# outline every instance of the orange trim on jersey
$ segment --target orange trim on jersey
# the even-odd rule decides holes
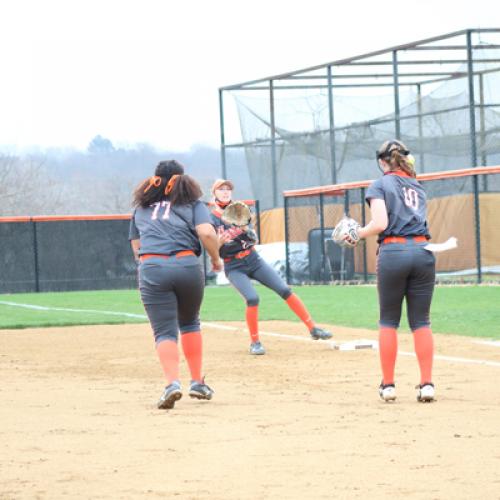
[[[384,174],[385,175],[395,175],[400,177],[404,177],[411,178],[412,176],[401,170],[398,170],[394,171],[389,171]]]
[[[382,242],[382,244],[401,243],[405,244],[406,242],[407,244],[408,239],[412,239],[415,242],[425,242],[427,241],[427,237],[422,235],[418,236],[410,236],[406,237],[394,236],[389,236],[385,238]]]
[[[224,262],[229,262],[233,260],[234,259],[242,259],[249,255],[253,250],[254,252],[254,248],[253,247],[247,250],[243,251],[242,251],[230,257],[224,258]]]
[[[157,254],[144,254],[140,256],[139,257],[139,258],[141,262],[148,259],[153,258],[161,258],[168,259],[174,256],[177,258],[181,258],[187,256],[195,256],[195,255],[194,251],[190,250],[185,250],[177,253],[173,255]]]

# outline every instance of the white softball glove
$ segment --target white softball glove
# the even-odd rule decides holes
[[[334,229],[332,233],[332,238],[334,242],[340,246],[345,247],[355,247],[358,243],[360,239],[358,232],[359,228],[361,227],[358,222],[348,216],[344,215]]]

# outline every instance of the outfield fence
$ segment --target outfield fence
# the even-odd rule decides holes
[[[8,217],[0,218],[0,240],[2,247],[2,253],[0,269],[0,293],[42,292],[133,288],[137,286],[137,269],[128,239],[130,215],[108,215],[82,216],[54,216]],[[260,234],[260,214],[258,200],[244,200],[253,207],[255,228]],[[204,266],[206,280],[213,278],[208,265],[206,255],[200,257]]]
[[[458,238],[458,249],[436,254],[437,280],[443,282],[481,282],[487,280],[500,281],[500,166],[440,172],[419,175],[418,179],[426,190],[428,201],[428,220],[433,242],[443,242],[453,236]],[[371,238],[352,249],[342,248],[335,244],[331,238],[332,230],[345,212],[363,225],[370,221],[369,208],[365,202],[366,189],[372,181],[361,181],[284,192],[285,210],[286,270],[288,282],[292,284],[307,283],[326,283],[334,281],[367,283],[374,280],[377,248],[376,238]]]

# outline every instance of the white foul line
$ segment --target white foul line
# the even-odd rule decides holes
[[[122,316],[140,319],[147,319],[146,315],[122,312],[107,311],[88,309],[80,309],[51,307],[29,304],[25,304],[7,301],[0,301],[0,305],[4,305],[37,310],[88,313],[97,313],[107,315]],[[500,362],[486,360],[455,357],[439,355],[435,355],[435,360],[440,360],[459,363],[500,367]],[[273,332],[266,332],[262,331],[260,334],[279,338],[285,340],[289,340],[301,342],[319,342],[312,339]],[[214,328],[233,331],[241,329],[238,327],[204,322],[203,325]],[[331,349],[339,342],[325,341],[320,341],[320,345],[328,345]],[[415,354],[410,352],[398,351],[398,354],[404,356],[415,356]]]
[[[147,320],[147,316],[145,315],[122,312],[104,311],[100,310],[86,309],[77,309],[67,308],[49,307],[30,304],[23,304],[12,302],[4,301],[0,301],[0,305],[16,306],[18,307],[37,310],[51,311],[74,312],[93,313],[97,313],[106,315],[123,316],[134,318],[145,319]]]
[[[440,355],[434,355],[434,359],[459,363],[469,364],[484,365],[489,366],[500,367],[500,362],[490,361],[489,360],[473,359],[459,357],[455,357]],[[398,351],[398,355],[415,357],[415,353],[400,351]]]
[[[500,367],[500,362],[486,360],[455,357],[440,355],[435,355],[433,359],[468,364],[473,364],[489,366]],[[263,331],[259,334],[266,336],[272,336],[300,342],[312,342],[316,343],[319,342],[319,345],[327,345],[332,348],[340,341],[335,342],[331,341],[317,341],[304,337],[300,337],[289,335],[272,332],[265,332]],[[240,328],[231,326],[217,324],[215,323],[204,323],[204,325],[215,328],[234,331],[236,330],[240,330]],[[402,351],[398,351],[398,354],[404,356],[410,356],[415,357],[415,353]]]

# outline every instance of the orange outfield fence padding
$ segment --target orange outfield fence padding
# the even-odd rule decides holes
[[[289,197],[312,196],[321,194],[326,195],[335,195],[340,196],[344,194],[345,190],[349,190],[368,187],[374,180],[360,181],[331,185],[314,187],[296,190],[288,190],[283,193],[285,197]],[[424,181],[438,180],[463,177],[478,175],[491,174],[500,173],[500,166],[492,166],[490,167],[478,167],[466,169],[443,171],[417,175],[417,180]]]

